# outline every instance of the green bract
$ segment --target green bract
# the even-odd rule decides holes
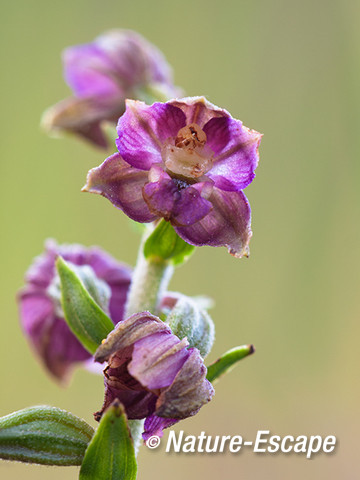
[[[81,465],[86,448],[95,430],[84,421],[68,412],[50,406],[39,406],[17,411],[0,419],[0,459],[48,465],[68,466],[73,465]]]
[[[179,237],[170,223],[162,219],[147,239],[144,246],[144,254],[145,258],[156,258],[170,262],[174,265],[179,265],[185,262],[189,256],[193,253],[195,247],[187,243]]]
[[[255,352],[254,345],[242,345],[244,346],[239,346],[232,349],[223,354],[218,360],[207,368],[208,372],[206,377],[210,382],[214,382],[216,380],[222,375],[231,369],[238,361],[247,356]]]
[[[61,283],[62,297],[61,299],[66,321],[73,333],[87,350],[93,354],[101,343],[114,328],[114,324],[94,300],[85,287],[83,283],[68,263],[59,257],[56,263]]]
[[[87,449],[80,472],[79,480],[136,480],[137,467],[133,444],[129,431],[127,423],[127,418],[122,405],[116,400],[105,412],[102,417],[100,424]]]

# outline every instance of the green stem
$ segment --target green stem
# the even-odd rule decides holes
[[[140,248],[137,263],[132,276],[132,281],[129,292],[125,313],[125,318],[135,313],[143,311],[149,311],[156,315],[159,303],[166,291],[173,272],[173,266],[164,260],[158,259],[145,259],[143,252],[143,248],[147,235],[144,235]]]
[[[173,272],[173,266],[163,260],[145,259],[143,252],[143,247],[147,237],[150,232],[145,232],[140,246],[137,263],[132,276],[132,281],[128,295],[127,303],[125,311],[125,319],[136,312],[149,311],[156,315],[158,312],[159,303],[166,291]],[[143,430],[144,420],[129,420],[128,424],[130,429],[134,444],[135,453],[136,455],[141,444],[141,435]]]

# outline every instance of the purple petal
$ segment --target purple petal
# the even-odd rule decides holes
[[[198,125],[203,128],[206,123],[213,118],[229,117],[230,115],[227,111],[218,107],[214,105],[208,101],[203,97],[188,97],[178,100],[172,100],[168,102],[168,104],[178,108],[185,114],[186,120],[186,125],[194,123]]]
[[[218,247],[221,246],[226,246],[231,254],[239,258],[243,256],[248,256],[249,250],[248,245],[252,234],[250,226],[251,216],[251,212],[249,204],[243,192],[238,192],[224,191],[214,187],[213,191],[209,199],[213,207],[212,211],[200,221],[188,227],[174,227],[178,234],[188,243],[198,246],[206,245]]]
[[[185,126],[185,115],[180,109],[166,103],[155,103],[149,106],[144,103],[139,101],[127,100],[125,113],[119,120],[117,128],[119,137],[116,141],[117,148],[125,161],[134,167],[145,170],[149,170],[152,164],[162,162],[161,151],[164,141],[171,137],[176,137],[178,131]]]
[[[171,69],[162,53],[153,45],[148,42],[140,35],[135,32],[127,30],[112,30],[96,38],[95,43],[107,56],[111,60],[117,75],[128,88],[132,86],[146,84],[150,81],[172,85],[172,74]]]
[[[117,152],[109,157],[99,166],[89,171],[86,184],[83,190],[92,193],[97,193],[102,195],[109,200],[116,207],[121,209],[132,219],[139,222],[150,222],[156,219],[157,215],[152,214],[142,196],[142,188],[147,180],[148,174],[144,171],[133,167],[126,163]]]
[[[191,225],[199,221],[207,215],[212,210],[212,203],[202,196],[203,191],[208,194],[209,189],[212,190],[212,186],[207,182],[203,182],[201,183],[197,183],[186,188],[180,191],[180,199],[177,201],[175,211],[170,222],[174,225],[181,226],[186,226]]]
[[[131,281],[131,276],[132,270],[127,265],[119,263],[109,255],[97,248],[94,248],[89,250],[89,259],[87,263],[92,267],[96,275],[107,283],[111,290],[111,294],[109,308],[110,316],[115,324],[119,321],[123,320],[124,312],[127,296]]]
[[[49,285],[53,278],[55,269],[55,260],[57,256],[57,244],[52,240],[47,240],[45,245],[46,253],[40,255],[35,258],[32,264],[25,274],[25,278],[26,282],[35,285],[44,289]]]
[[[146,184],[143,192],[144,198],[148,205],[150,210],[155,214],[164,218],[169,221],[174,225],[183,226],[191,225],[205,217],[212,208],[211,202],[202,197],[202,194],[209,196],[212,189],[210,182],[204,182],[191,185],[186,184],[186,182],[173,179],[159,167],[155,166],[151,168],[150,179],[154,178],[157,180]],[[153,172],[156,169],[157,171],[156,178]]]
[[[84,98],[85,97],[102,96],[107,95],[112,97],[121,93],[124,95],[119,84],[114,77],[114,71],[115,67],[112,60],[103,49],[102,49],[94,43],[76,46],[66,49],[63,53],[64,73],[65,79],[74,92],[76,96]]]
[[[230,117],[213,118],[205,125],[203,129],[207,136],[207,146],[215,153],[213,166],[207,174],[215,183],[216,187],[227,190],[239,191],[249,185],[255,176],[254,171],[257,167],[259,158],[258,149],[262,135],[257,132],[250,130],[243,126],[241,121],[233,119]]]
[[[189,355],[187,359],[171,385],[161,393],[156,403],[156,409],[155,413],[157,416],[174,419],[183,419],[196,414],[203,405],[209,402],[214,394],[214,390],[211,384],[206,378],[207,371],[199,352],[196,348],[188,349]]]
[[[186,339],[180,341],[178,337],[167,332],[159,332],[151,335],[140,340],[135,343],[133,351],[132,360],[128,366],[129,373],[141,383],[146,388],[153,391],[170,385],[181,368],[189,355],[187,348],[188,344]]]
[[[150,210],[154,215],[162,217],[169,221],[175,208],[176,199],[177,200],[181,197],[175,182],[171,179],[169,175],[160,168],[159,181],[147,183],[144,187],[143,196]],[[153,172],[154,167],[152,169]]]
[[[95,353],[95,361],[102,363],[110,358],[112,354],[133,346],[138,341],[144,337],[164,331],[170,335],[171,333],[170,327],[168,326],[157,317],[148,312],[141,312],[132,315],[116,325],[115,329],[111,332],[109,334],[99,347]]]
[[[155,415],[150,415],[152,416],[147,417],[144,424],[144,431],[142,435],[144,441],[146,442],[151,436],[155,435],[161,437],[163,436],[163,430],[177,423],[180,420],[167,418],[162,418]]]
[[[59,380],[65,379],[74,363],[78,362],[82,362],[90,358],[91,356],[78,341],[69,328],[63,319],[55,316],[54,308],[52,302],[44,293],[36,287],[29,286],[20,293],[19,298],[20,314],[24,331],[29,341],[34,347],[37,353],[49,371],[53,375]]]

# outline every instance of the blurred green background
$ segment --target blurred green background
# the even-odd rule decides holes
[[[195,435],[204,430],[210,435],[240,434],[252,440],[260,428],[279,435],[337,435],[338,445],[334,455],[319,454],[310,460],[295,454],[258,455],[246,450],[238,454],[165,454],[164,449],[140,451],[139,479],[253,478],[258,479],[355,479],[358,462],[360,389],[358,380],[360,228],[359,162],[360,4],[356,1],[306,0],[302,2],[254,0],[250,2],[205,0],[176,2],[156,1],[152,2],[83,0],[58,2],[20,0],[2,5],[1,52],[1,218],[1,255],[0,416],[34,404],[48,404],[68,409],[93,424],[92,415],[102,404],[103,391],[102,378],[77,370],[69,389],[60,388],[49,379],[30,351],[19,327],[15,296],[32,258],[41,252],[45,237],[55,237],[58,241],[100,245],[115,256],[131,264],[135,261],[139,235],[130,229],[126,217],[101,197],[79,193],[88,169],[101,163],[105,156],[73,138],[52,140],[39,130],[39,119],[44,109],[70,93],[62,79],[60,52],[66,46],[87,42],[108,28],[123,27],[137,30],[162,49],[174,69],[176,82],[191,95],[206,95],[211,102],[226,108],[248,126],[264,133],[257,178],[246,191],[252,207],[254,232],[250,259],[236,260],[223,249],[200,248],[190,262],[177,271],[170,287],[188,294],[208,294],[217,300],[213,315],[217,328],[217,341],[211,355],[211,360],[233,345],[254,342],[257,352],[219,382],[214,400],[192,419],[182,422],[177,428]],[[77,468],[48,468],[1,462],[0,479],[77,479]]]

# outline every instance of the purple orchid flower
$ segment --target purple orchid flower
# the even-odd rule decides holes
[[[86,185],[83,190],[103,195],[135,221],[150,222],[162,217],[173,225],[178,235],[191,245],[226,246],[231,254],[237,257],[248,255],[250,238],[252,234],[250,226],[251,213],[249,204],[242,190],[252,182],[259,158],[258,149],[262,135],[243,126],[242,122],[232,118],[228,112],[215,106],[202,97],[194,97],[148,105],[139,101],[127,101],[125,114],[119,119],[117,130],[119,135],[116,144],[119,152],[107,158],[103,164],[89,171]]]
[[[95,419],[100,420],[102,414],[115,399],[120,400],[125,407],[128,419],[139,419],[146,418],[143,436],[144,440],[155,434],[161,436],[163,429],[172,425],[180,420],[196,414],[203,405],[210,401],[214,393],[214,389],[206,377],[207,370],[197,348],[189,348],[186,338],[181,340],[171,332],[170,328],[157,317],[147,312],[140,312],[119,323],[103,342],[95,354],[95,360],[99,362],[109,361],[104,371],[105,379],[105,400],[101,411],[95,414]]]
[[[63,52],[64,73],[65,79],[73,91],[75,96],[60,102],[45,112],[43,119],[43,126],[50,131],[66,131],[78,134],[98,146],[104,148],[108,147],[107,139],[101,127],[104,121],[116,123],[125,110],[125,98],[141,99],[145,101],[149,98],[170,98],[180,91],[173,85],[171,69],[163,55],[157,48],[135,32],[126,30],[114,30],[105,33],[95,39],[92,43],[70,47]]]
[[[97,293],[95,299],[109,314],[114,324],[123,319],[125,302],[131,279],[131,269],[123,264],[119,263],[108,254],[96,247],[86,248],[80,245],[58,245],[52,240],[46,242],[46,252],[37,257],[25,276],[26,285],[18,294],[21,323],[24,331],[30,343],[47,369],[57,379],[64,382],[75,364],[88,361],[89,369],[94,365],[91,354],[85,350],[70,330],[65,321],[60,302],[60,291],[59,280],[56,274],[55,261],[58,255],[77,267],[80,276],[84,274],[91,279]]]

